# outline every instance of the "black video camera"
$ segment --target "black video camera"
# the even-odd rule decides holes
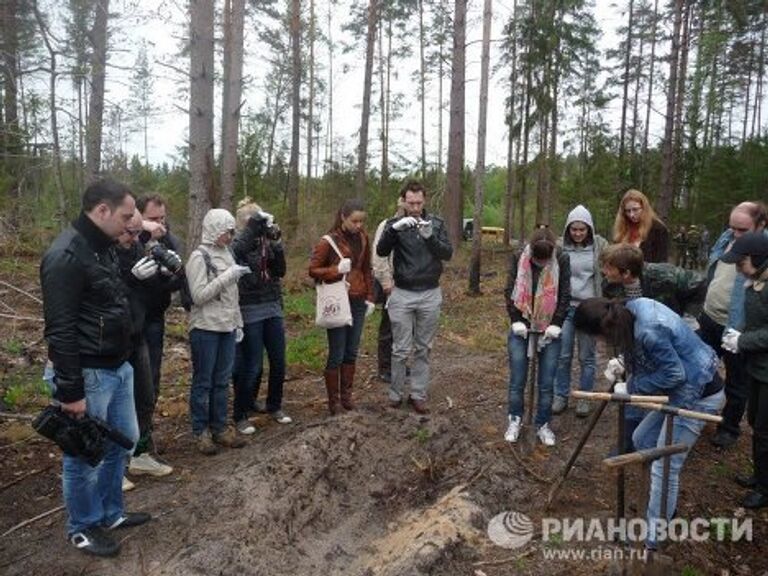
[[[101,420],[86,414],[81,419],[76,419],[62,411],[59,406],[49,405],[36,417],[32,424],[33,428],[41,435],[51,440],[59,446],[65,454],[83,459],[92,467],[96,466],[103,460],[106,450],[106,439],[111,440],[127,450],[132,450],[133,442],[118,431],[114,430]]]
[[[250,217],[247,224],[256,238],[264,237],[270,240],[276,241],[281,238],[281,231],[278,225],[273,223],[270,225],[268,219],[259,213],[256,213]]]
[[[173,274],[176,275],[180,274],[183,270],[183,264],[181,258],[177,255],[169,251],[166,247],[158,243],[150,247],[149,254],[155,261],[158,265],[163,266]]]

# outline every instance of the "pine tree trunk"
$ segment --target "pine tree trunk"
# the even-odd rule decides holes
[[[328,42],[328,58],[329,62],[328,83],[328,119],[327,140],[328,144],[326,154],[326,165],[328,170],[333,170],[333,106],[334,102],[333,97],[334,89],[333,74],[334,46],[332,36],[332,21],[331,4],[329,2],[327,16]]]
[[[292,103],[292,132],[289,169],[287,225],[294,230],[299,221],[298,207],[299,185],[300,124],[301,120],[301,24],[300,16],[301,10],[301,0],[291,0],[291,59],[292,81],[291,85]]]
[[[99,176],[101,168],[101,156],[105,87],[107,48],[107,30],[109,11],[109,0],[97,0],[95,7],[95,18],[91,38],[92,47],[91,76],[90,112],[87,131],[86,166],[87,177],[89,182],[96,180]]]
[[[517,0],[513,0],[511,20],[513,27],[510,34],[512,41],[511,70],[509,80],[510,85],[509,108],[507,120],[508,130],[507,155],[507,177],[504,206],[504,245],[509,246],[512,238],[514,222],[514,199],[516,187],[516,176],[517,162],[513,157],[513,152],[515,141],[514,129],[515,117],[517,70]],[[519,155],[519,134],[516,148]]]
[[[649,137],[650,119],[652,107],[653,92],[656,62],[656,42],[658,19],[658,0],[655,0],[653,14],[653,24],[651,32],[651,49],[649,67],[648,90],[647,94],[646,109],[643,140],[642,144],[640,178],[640,188],[645,190],[645,184],[647,169],[647,156]]]
[[[768,13],[763,12],[763,19],[758,62],[756,87],[751,130],[751,137],[755,138],[760,136],[761,124],[761,114],[763,98],[764,75],[766,64],[765,55],[766,33],[766,27],[768,27]]]
[[[620,177],[625,179],[625,149],[627,118],[628,100],[630,77],[630,64],[633,45],[634,5],[634,0],[629,0],[628,11],[628,20],[625,53],[624,72],[622,81],[623,85],[622,108],[620,132],[619,155]]]
[[[683,191],[679,185],[680,180],[680,174],[682,167],[683,113],[683,106],[685,98],[688,59],[690,43],[691,2],[687,1],[683,16],[683,27],[680,50],[679,67],[677,82],[675,109],[674,148],[673,199],[678,196],[678,206],[686,207],[687,200],[678,195]]]
[[[272,116],[270,120],[270,130],[267,148],[267,161],[265,173],[265,177],[270,177],[272,166],[272,161],[274,153],[276,129],[279,121],[282,108],[282,101],[285,87],[284,80],[284,73],[281,67],[278,73],[278,83],[276,89]]]
[[[426,116],[425,75],[426,77],[425,50],[424,11],[423,0],[418,0],[419,22],[419,46],[420,68],[419,78],[420,84],[420,91],[419,95],[421,116],[420,121],[420,150],[421,178],[425,179],[427,174],[426,161],[426,136],[425,132]]]
[[[221,196],[220,206],[232,211],[238,168],[238,142],[242,86],[243,48],[245,0],[226,0],[224,16],[224,57],[222,115],[222,125]]]
[[[490,41],[492,14],[492,0],[484,0],[480,90],[479,102],[477,151],[475,173],[475,196],[473,220],[472,254],[469,275],[469,292],[473,294],[480,294],[480,282],[482,243],[482,216],[484,200],[485,161],[488,93],[490,50]]]
[[[190,100],[189,123],[189,177],[188,228],[186,247],[187,255],[200,244],[202,229],[202,219],[210,208],[215,205],[214,176],[214,141],[213,137],[214,75],[214,4],[207,0],[190,0]]]
[[[308,199],[310,197],[312,185],[313,169],[314,108],[315,92],[315,63],[314,56],[315,34],[315,9],[314,0],[310,0],[309,35],[309,59],[308,64],[309,74],[307,126],[307,131],[306,150],[307,154],[306,175],[306,195]]]
[[[750,95],[752,84],[752,74],[754,63],[754,44],[751,44],[749,61],[747,67],[747,71],[746,86],[744,102],[744,110],[743,125],[741,141],[742,145],[746,142],[749,119],[750,101]]]
[[[368,139],[370,116],[370,103],[374,50],[378,17],[378,0],[369,0],[367,19],[366,52],[366,56],[360,131],[360,136],[358,148],[358,163],[356,177],[355,191],[358,198],[364,198],[366,194],[366,183],[368,152]]]
[[[451,86],[450,118],[449,131],[447,175],[444,213],[449,239],[452,244],[458,247],[461,241],[463,206],[463,193],[461,187],[461,178],[464,160],[465,114],[465,96],[466,18],[467,0],[455,0]]]
[[[679,68],[680,38],[684,5],[687,0],[675,0],[674,7],[674,19],[671,50],[669,58],[670,74],[668,80],[666,114],[664,136],[662,143],[661,186],[656,206],[656,210],[661,220],[666,220],[670,212],[674,190],[675,170],[674,139],[675,114],[677,99],[677,79]]]

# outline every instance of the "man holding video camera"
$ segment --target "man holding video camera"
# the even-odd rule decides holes
[[[377,256],[385,257],[393,253],[394,287],[386,305],[391,321],[393,337],[392,360],[392,371],[389,395],[390,404],[393,408],[400,406],[404,398],[407,360],[412,351],[411,386],[408,402],[417,413],[425,415],[429,411],[426,403],[430,377],[429,355],[438,327],[442,297],[439,281],[443,270],[443,261],[448,261],[452,256],[452,249],[443,219],[425,211],[426,191],[422,184],[415,180],[409,180],[402,188],[400,194],[406,216],[393,218],[387,222],[376,247]]]
[[[57,237],[43,257],[40,270],[48,356],[53,366],[54,397],[65,414],[77,419],[87,415],[101,419],[110,427],[135,443],[138,431],[133,395],[133,371],[127,360],[131,352],[131,319],[126,287],[120,277],[114,246],[117,238],[126,231],[135,209],[135,201],[127,186],[110,180],[99,180],[90,185],[83,195],[81,213],[71,226]],[[129,451],[109,439],[103,460],[95,467],[82,458],[68,454],[63,455],[63,494],[68,514],[67,529],[69,541],[81,551],[100,556],[115,556],[119,551],[120,545],[111,534],[111,530],[143,524],[151,518],[148,514],[124,512],[122,492],[123,468]]]

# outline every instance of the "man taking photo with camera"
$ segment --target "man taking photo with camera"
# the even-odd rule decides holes
[[[121,280],[114,248],[116,239],[125,232],[135,210],[135,200],[125,185],[109,180],[100,180],[90,185],[82,197],[82,212],[69,228],[59,235],[44,255],[40,269],[44,307],[45,335],[48,345],[48,356],[53,366],[54,397],[66,414],[79,419],[87,414],[98,418],[133,442],[139,437],[133,395],[133,371],[127,360],[131,352],[131,320],[126,286]],[[63,459],[63,494],[68,515],[67,528],[69,541],[79,550],[99,556],[115,556],[121,547],[111,534],[111,530],[144,524],[151,517],[144,513],[128,513],[124,511],[122,489],[124,462],[129,451],[109,440],[103,461],[95,468],[79,457],[64,454]]]

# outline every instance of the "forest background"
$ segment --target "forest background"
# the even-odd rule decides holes
[[[768,124],[765,93],[767,6],[764,0],[622,0],[615,2],[576,0],[369,0],[363,3],[334,0],[203,0],[147,2],[139,0],[3,0],[1,7],[0,236],[10,249],[37,252],[78,213],[80,195],[89,181],[105,174],[127,182],[137,193],[157,192],[168,198],[173,230],[195,247],[203,213],[212,206],[231,208],[246,194],[277,215],[291,247],[306,249],[331,222],[333,212],[347,196],[366,199],[371,225],[390,214],[402,179],[411,175],[427,182],[432,210],[445,216],[453,242],[459,242],[463,218],[475,217],[480,225],[505,227],[505,243],[524,236],[539,221],[561,226],[566,212],[579,202],[591,208],[599,231],[608,236],[621,192],[630,185],[646,192],[671,229],[694,223],[720,231],[733,204],[746,199],[766,199],[768,188]]]

